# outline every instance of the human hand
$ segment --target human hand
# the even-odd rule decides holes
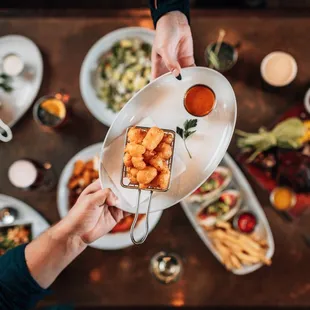
[[[53,226],[26,246],[25,252],[25,256],[28,268],[32,276],[43,289],[49,287],[63,269],[67,266],[85,249],[88,244],[93,242],[107,233],[126,215],[123,211],[117,208],[118,200],[114,193],[109,189],[101,189],[99,179],[86,188],[81,194],[77,201],[70,211],[60,222]]]
[[[62,226],[69,230],[69,234],[80,237],[83,242],[87,244],[91,243],[108,233],[126,214],[121,210],[117,208],[118,203],[118,199],[114,193],[109,189],[101,189],[100,181],[98,180],[91,184],[82,192],[77,201],[65,218],[61,221]]]
[[[195,63],[193,53],[193,44],[191,30],[186,16],[182,13],[178,11],[174,11],[168,13],[161,17],[157,23],[155,39],[152,51],[152,77],[153,79],[167,72],[172,72],[177,79],[181,80],[181,68],[195,66]]]

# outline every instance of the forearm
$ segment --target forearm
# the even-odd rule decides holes
[[[30,273],[34,279],[42,288],[46,288],[50,286],[61,272],[86,248],[86,244],[77,236],[68,231],[67,227],[61,220],[60,222],[45,232],[38,238],[29,244],[27,246],[25,250],[25,258]]]
[[[153,20],[154,26],[156,28],[157,23],[160,18],[164,15],[169,12],[175,11],[179,11],[183,13],[187,18],[189,24],[190,18],[190,4],[189,0],[149,0],[149,6],[151,11],[151,15]]]

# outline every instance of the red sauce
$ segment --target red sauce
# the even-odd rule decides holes
[[[216,100],[215,95],[212,89],[205,85],[203,85],[197,84],[199,85],[195,85],[188,89],[185,95],[184,101],[184,105],[188,113],[189,113],[194,116],[199,117],[205,116],[209,114],[213,109],[215,105]]]
[[[110,232],[110,233],[114,233],[125,232],[129,231],[133,222],[134,218],[134,215],[129,215],[121,220]],[[144,218],[144,214],[140,214],[138,217],[138,223]]]
[[[238,227],[240,231],[245,233],[249,233],[253,232],[255,227],[257,223],[256,218],[252,213],[246,212],[242,214],[241,214],[238,219]]]

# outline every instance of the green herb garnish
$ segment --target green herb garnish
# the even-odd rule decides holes
[[[211,50],[207,53],[209,53],[209,57],[208,57],[210,62],[214,67],[215,69],[219,70],[220,68],[220,63],[219,58],[217,54]]]
[[[7,75],[3,73],[1,74],[0,75],[0,88],[1,88],[6,92],[11,92],[13,89],[11,85],[9,85],[11,82],[11,78]]]
[[[177,127],[176,130],[177,134],[183,139],[184,145],[188,153],[190,158],[192,159],[191,153],[190,152],[186,144],[186,139],[196,132],[196,130],[189,130],[196,127],[197,125],[197,119],[189,119],[191,120],[186,120],[183,125],[184,128]]]

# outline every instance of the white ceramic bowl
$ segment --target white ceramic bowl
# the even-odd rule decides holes
[[[106,126],[110,126],[118,114],[107,108],[107,103],[98,98],[95,85],[96,73],[98,66],[98,61],[102,55],[108,52],[114,44],[120,40],[130,38],[138,38],[152,45],[155,35],[155,31],[140,27],[126,27],[111,32],[101,38],[91,47],[83,61],[80,73],[80,88],[83,99],[87,107],[94,117]]]

